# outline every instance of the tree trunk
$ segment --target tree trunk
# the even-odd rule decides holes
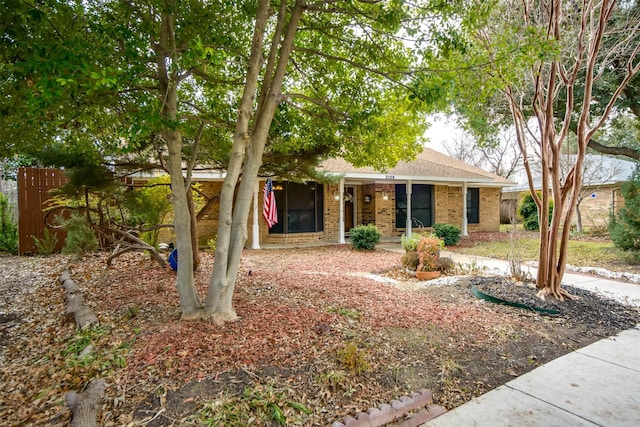
[[[305,7],[304,1],[297,1],[286,26],[286,33],[280,44],[280,32],[284,25],[286,14],[286,7],[281,7],[269,57],[257,110],[254,119],[253,130],[249,133],[249,120],[253,103],[252,97],[257,87],[258,71],[260,66],[263,38],[269,11],[269,1],[262,0],[259,3],[248,73],[235,132],[232,156],[220,199],[220,212],[217,247],[214,267],[205,304],[205,312],[207,317],[218,323],[235,320],[237,316],[232,304],[232,298],[242,253],[247,237],[247,225],[254,189],[270,127],[277,108],[282,99],[281,89],[298,25]],[[235,202],[232,200],[237,180],[242,167],[242,177]],[[279,48],[279,55],[274,54]]]
[[[187,193],[187,197],[188,205],[191,221],[191,237],[192,245],[193,271],[197,270],[200,264],[200,255],[198,237],[198,232],[197,225],[198,221],[193,198],[193,190],[188,182],[187,184],[188,186]]]
[[[582,234],[582,219],[581,215],[580,204],[578,203],[576,207],[576,212],[575,210],[576,216],[576,231],[578,234]]]
[[[179,80],[176,70],[171,71],[167,69],[168,58],[175,63],[175,57],[167,58],[168,54],[175,55],[175,46],[174,17],[168,13],[163,13],[160,39],[156,48],[156,61],[160,94],[160,98],[163,103],[162,114],[165,121],[175,125],[166,127],[161,131],[168,150],[167,165],[171,180],[171,200],[174,211],[174,227],[179,258],[176,279],[176,286],[179,296],[182,313],[182,319],[200,318],[202,306],[197,294],[194,282],[194,274],[191,215],[187,193],[189,189],[183,175],[182,164],[182,136],[179,126],[177,112],[177,92]]]
[[[188,205],[187,191],[182,172],[182,158],[181,153],[182,145],[180,131],[167,130],[163,133],[169,149],[169,157],[168,164],[171,178],[172,190],[171,200],[174,208],[174,225],[178,255],[178,265],[176,279],[176,286],[179,296],[183,319],[199,318],[201,306],[195,287],[193,273],[194,269],[193,258],[191,215]]]

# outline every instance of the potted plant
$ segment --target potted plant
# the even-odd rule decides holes
[[[444,242],[436,236],[429,236],[421,239],[417,246],[417,250],[419,258],[419,262],[416,273],[416,277],[421,280],[429,280],[440,276],[439,263],[440,251],[444,246]]]

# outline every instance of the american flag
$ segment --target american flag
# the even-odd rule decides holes
[[[273,190],[273,185],[271,179],[267,179],[263,191],[263,215],[266,221],[269,228],[271,228],[274,224],[278,223],[277,209],[276,206],[275,194]]]

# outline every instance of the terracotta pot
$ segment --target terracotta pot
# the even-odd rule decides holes
[[[437,270],[435,271],[416,271],[416,277],[420,280],[429,280],[434,279],[440,276],[441,272]]]

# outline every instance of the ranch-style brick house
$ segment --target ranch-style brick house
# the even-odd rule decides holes
[[[309,182],[303,184],[273,179],[273,183],[279,222],[270,229],[262,216],[262,189],[266,180],[259,179],[254,196],[254,206],[250,214],[247,246],[255,249],[272,245],[291,245],[321,243],[345,243],[351,228],[364,224],[375,224],[385,240],[398,240],[402,234],[409,234],[417,228],[428,228],[437,223],[446,223],[458,226],[464,235],[476,231],[498,231],[500,224],[500,201],[502,189],[515,183],[426,147],[413,161],[398,163],[396,167],[382,173],[371,168],[356,168],[341,159],[330,159],[321,164],[320,169],[329,175],[335,175],[337,183],[331,184]],[[217,229],[218,205],[214,203],[200,217],[198,224],[200,240],[203,244],[214,236]],[[194,174],[194,180],[199,181],[203,192],[214,199],[220,194],[223,174]]]

